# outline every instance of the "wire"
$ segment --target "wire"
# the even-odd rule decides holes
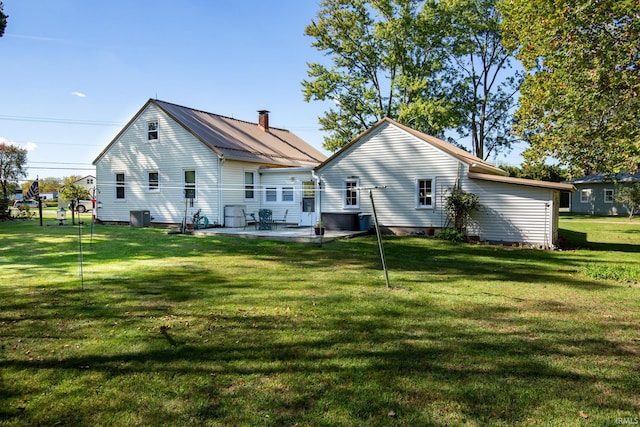
[[[124,126],[124,123],[107,121],[90,120],[68,119],[58,118],[40,117],[18,116],[4,115],[0,115],[0,120],[17,121],[44,123],[70,124],[77,125],[106,126]]]

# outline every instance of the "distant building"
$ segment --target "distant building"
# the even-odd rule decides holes
[[[640,173],[633,174],[627,173],[609,174],[599,173],[581,177],[567,182],[572,184],[576,187],[577,191],[571,195],[570,202],[570,212],[575,213],[582,213],[596,215],[628,215],[628,209],[615,201],[615,196],[620,186],[631,185],[629,184],[640,182]]]

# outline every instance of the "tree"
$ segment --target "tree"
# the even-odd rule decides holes
[[[315,39],[312,46],[330,56],[334,66],[330,68],[318,63],[308,63],[308,79],[302,82],[305,100],[329,101],[335,104],[319,120],[322,129],[329,132],[323,146],[331,152],[339,149],[380,119],[386,116],[430,134],[442,136],[445,130],[458,124],[460,120],[450,99],[440,41],[426,33],[428,15],[421,12],[420,2],[413,0],[322,0],[316,20],[306,27],[305,33]],[[443,84],[435,84],[439,79]]]
[[[516,96],[521,79],[520,73],[511,71],[511,62],[514,58],[513,49],[508,48],[502,43],[501,16],[497,9],[495,0],[440,0],[434,16],[428,25],[444,24],[443,39],[449,62],[447,69],[456,76],[457,107],[463,118],[456,130],[463,137],[471,137],[472,153],[485,160],[491,155],[510,148],[515,139],[511,134],[512,120],[512,110],[516,103]]]
[[[18,187],[18,180],[26,176],[25,165],[27,161],[27,150],[11,144],[0,142],[0,184],[2,192],[0,199],[8,200],[10,196]]]
[[[323,0],[317,20],[306,27],[306,34],[314,38],[313,46],[331,57],[332,68],[316,63],[309,64],[308,79],[302,82],[306,101],[317,100],[336,103],[319,120],[322,130],[330,131],[324,145],[330,152],[339,149],[382,117],[390,117],[406,125],[432,135],[444,137],[446,131],[456,129],[462,137],[472,137],[474,154],[484,158],[510,145],[512,139],[509,135],[512,105],[517,86],[517,78],[504,76],[504,72],[509,66],[510,52],[501,45],[500,21],[494,0]]]
[[[618,186],[615,197],[616,202],[620,203],[627,208],[630,220],[635,214],[640,213],[640,183],[635,183],[630,185]]]
[[[2,2],[0,0],[0,37],[2,37],[6,28],[8,15],[4,15],[3,10],[4,6]]]
[[[91,198],[91,196],[86,188],[75,183],[76,179],[73,177],[65,178],[65,185],[60,189],[59,197],[63,199],[71,202],[72,222],[75,226],[75,215],[76,205],[78,200],[86,200]]]
[[[515,49],[527,72],[521,88],[520,106],[516,114],[516,133],[531,144],[524,154],[527,160],[540,162],[552,156],[563,164],[579,169],[585,174],[600,172],[638,171],[640,166],[640,10],[636,0],[500,0],[499,8],[504,16],[503,28],[505,45]]]

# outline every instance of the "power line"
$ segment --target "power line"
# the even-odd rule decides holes
[[[119,122],[105,121],[91,120],[69,119],[60,118],[40,117],[19,116],[5,115],[0,115],[0,120],[33,122],[42,123],[67,124],[80,125],[103,126],[124,126],[124,123]]]

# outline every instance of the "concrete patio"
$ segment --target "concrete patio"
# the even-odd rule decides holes
[[[325,230],[324,236],[316,236],[313,227],[308,227],[284,226],[280,225],[276,229],[270,230],[257,230],[252,226],[236,228],[218,227],[196,230],[192,233],[196,235],[227,235],[248,238],[283,241],[288,241],[304,243],[321,243],[343,238],[350,238],[359,235],[368,234],[364,231],[330,230]]]

